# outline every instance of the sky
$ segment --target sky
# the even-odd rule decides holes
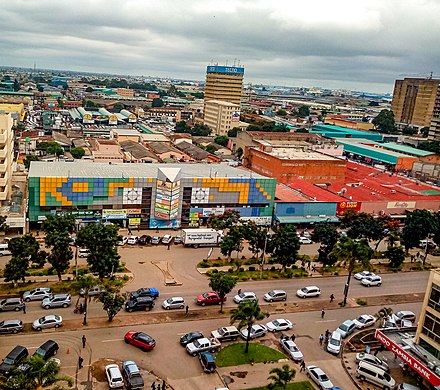
[[[174,78],[204,81],[207,64],[229,65],[238,64],[245,67],[245,83],[348,89],[380,93],[393,91],[394,80],[406,77],[427,77],[431,71],[440,78],[440,22],[440,0],[269,0],[154,0],[0,0],[0,66],[32,67],[36,63],[37,68]]]

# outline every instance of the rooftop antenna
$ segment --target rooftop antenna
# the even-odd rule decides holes
[[[226,66],[228,66],[228,60],[226,60]]]

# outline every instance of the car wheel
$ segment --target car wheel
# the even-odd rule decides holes
[[[358,378],[362,381],[365,381],[365,377],[362,375]]]
[[[166,310],[170,310],[170,307],[168,306],[167,305]]]
[[[16,306],[15,311],[20,311],[21,310],[18,306],[17,308]]]
[[[54,355],[56,355],[58,351],[59,350],[55,350],[53,354]]]
[[[283,301],[286,301],[287,298],[285,297],[284,296]]]
[[[43,306],[45,307],[43,308],[47,310],[51,308],[50,307],[49,305],[45,305],[47,306]]]
[[[269,302],[272,303],[273,303],[273,299],[270,299]]]
[[[306,295],[305,295],[301,298],[305,299],[306,297]]]
[[[133,310],[134,309],[129,308],[131,309],[127,309],[127,311],[131,313]]]
[[[39,327],[35,329],[38,331],[42,331],[42,329],[43,328]]]
[[[390,388],[388,386],[384,386],[384,390],[390,390]]]
[[[60,325],[59,324],[55,324],[54,328],[55,326],[55,328],[59,328]]]
[[[12,332],[13,334],[17,334],[18,332],[17,328],[16,330],[15,328]]]
[[[125,343],[128,344],[130,343],[128,339],[124,338]]]
[[[25,301],[26,302],[30,302],[31,299],[30,298],[26,298]]]
[[[68,304],[63,304],[63,308],[67,308],[68,306]]]
[[[182,305],[181,304],[180,309],[184,309],[184,305]]]
[[[379,282],[377,286],[381,286],[381,282],[380,284]]]
[[[206,304],[207,303],[203,302],[202,301],[201,306],[205,306]]]
[[[199,354],[196,352],[195,352],[191,354],[193,355],[191,356],[195,357]]]
[[[216,351],[216,349],[214,348],[210,350],[211,353],[215,353]]]

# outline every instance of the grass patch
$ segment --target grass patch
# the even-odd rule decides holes
[[[279,387],[275,387],[271,389],[275,390],[314,390],[314,388],[312,384],[308,381],[304,381],[300,382],[296,382],[288,383],[285,388]],[[266,386],[262,386],[264,387],[253,388],[245,389],[248,390],[266,390],[270,389]]]
[[[277,361],[280,359],[285,359],[287,356],[276,350],[260,344],[252,343],[249,344],[249,352],[245,354],[245,343],[234,343],[236,344],[229,345],[220,350],[216,358],[216,362],[217,366],[222,367],[233,366],[245,364],[266,362],[271,361]]]
[[[356,301],[357,304],[361,306],[366,306],[368,305],[367,301],[362,299],[358,298]]]

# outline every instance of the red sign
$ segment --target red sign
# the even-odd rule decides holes
[[[440,386],[440,377],[438,376],[423,364],[392,341],[379,330],[376,330],[375,334],[375,338],[389,350],[393,352],[398,357],[409,366],[413,368],[414,370],[431,384],[434,386]]]
[[[345,201],[337,203],[337,209],[336,207],[337,214],[342,214],[346,211],[349,210],[360,211],[361,207],[361,202],[351,201]]]

